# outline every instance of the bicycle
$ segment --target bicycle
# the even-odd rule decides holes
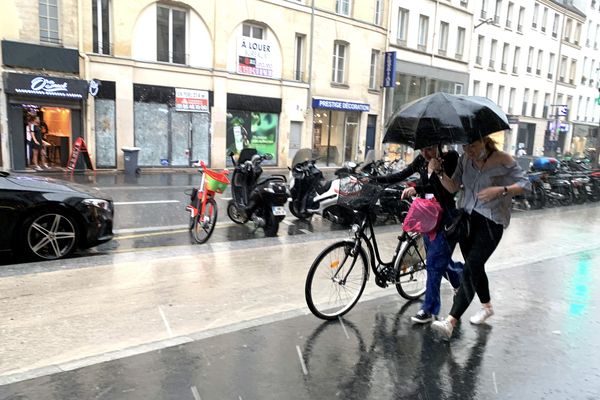
[[[391,261],[387,262],[382,261],[378,246],[373,223],[376,217],[376,204],[385,187],[367,183],[365,178],[349,177],[347,181],[340,184],[338,204],[354,214],[354,222],[350,230],[354,237],[334,243],[323,250],[312,263],[308,273],[305,285],[305,298],[310,311],[318,318],[332,320],[350,311],[361,297],[369,277],[369,263],[375,276],[375,283],[384,289],[389,284],[394,285],[401,296],[408,300],[415,300],[422,296],[426,288],[426,262],[425,247],[422,235],[411,232],[404,232],[400,235]]]
[[[227,169],[219,172],[207,168],[203,161],[201,161],[199,170],[202,174],[199,188],[194,188],[190,194],[191,200],[190,204],[185,208],[190,214],[190,230],[196,242],[201,244],[206,242],[212,234],[218,217],[218,210],[216,201],[214,197],[216,193],[222,193],[230,182],[227,176],[229,172]]]

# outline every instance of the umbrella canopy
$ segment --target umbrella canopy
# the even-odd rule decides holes
[[[471,143],[485,136],[498,131],[509,129],[508,121],[505,113],[492,101],[485,97],[456,95],[439,92],[416,100],[404,106],[391,117],[387,125],[383,142],[406,144],[416,149],[434,145],[456,143]]]

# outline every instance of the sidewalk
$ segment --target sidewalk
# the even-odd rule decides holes
[[[307,313],[304,297],[304,284],[307,270],[314,258],[328,244],[347,236],[341,232],[329,232],[320,234],[293,236],[172,248],[66,260],[58,262],[15,266],[13,275],[0,278],[0,289],[4,322],[0,330],[0,384],[63,371],[191,341],[247,326],[254,326]],[[600,225],[590,222],[600,220],[600,204],[586,207],[570,207],[516,214],[499,247],[487,266],[491,272],[518,266],[523,267],[560,257],[600,250]],[[389,259],[398,232],[388,225],[380,236],[384,258]],[[396,293],[394,288],[380,289],[370,280],[362,301]],[[555,281],[558,277],[550,272],[539,279]],[[579,265],[564,266],[571,271]],[[511,300],[510,292],[501,295]],[[441,312],[447,312],[448,302]]]
[[[72,173],[60,170],[52,171],[35,171],[31,170],[23,171],[15,171],[15,173],[25,173],[34,176],[41,176],[70,181],[80,184],[101,187],[154,186],[180,186],[185,185],[192,186],[196,184],[199,173],[197,168],[148,168],[142,170],[141,174],[137,175],[128,175],[119,170],[97,170],[95,173],[88,170],[81,172]],[[275,174],[284,175],[288,180],[289,172],[288,168],[271,167],[263,167],[263,174],[267,174],[271,175]],[[333,174],[338,167],[320,167],[326,179],[330,179],[334,176]],[[231,167],[227,168],[231,171]]]

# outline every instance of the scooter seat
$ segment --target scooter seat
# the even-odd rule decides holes
[[[332,182],[333,181],[328,181],[320,185],[317,186],[316,190],[319,195],[324,193],[328,191],[330,189]]]
[[[258,178],[257,185],[261,185],[265,183],[270,181],[275,182],[279,182],[284,183],[284,181],[280,176],[276,176],[264,175]]]

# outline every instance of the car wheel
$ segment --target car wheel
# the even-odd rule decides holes
[[[72,217],[62,211],[48,211],[38,212],[28,219],[23,226],[22,244],[27,255],[37,259],[50,260],[62,258],[71,253],[76,247],[78,236],[77,224]]]

